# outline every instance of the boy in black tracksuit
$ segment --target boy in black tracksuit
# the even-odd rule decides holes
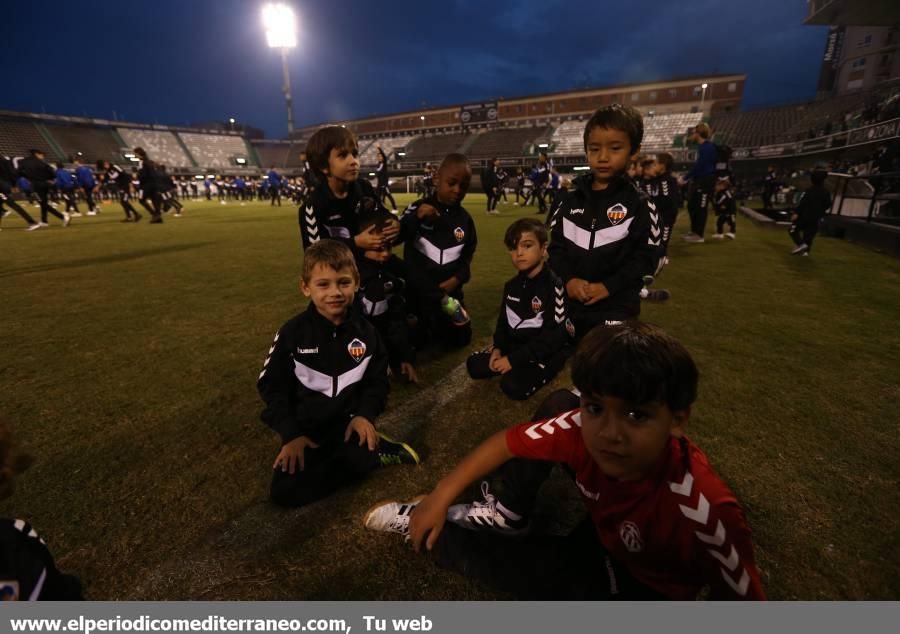
[[[486,213],[491,214],[495,214],[498,196],[497,190],[498,184],[496,169],[497,169],[497,160],[492,158],[481,172],[481,181],[482,187],[487,198]]]
[[[120,167],[107,161],[98,161],[97,168],[99,173],[102,169],[105,173],[105,183],[115,186],[118,195],[119,201],[125,213],[125,218],[122,222],[135,222],[140,221],[142,217],[134,207],[130,204],[131,196],[131,176]]]
[[[29,156],[20,161],[18,166],[20,174],[30,182],[39,200],[41,215],[41,223],[46,225],[48,220],[48,214],[52,214],[63,221],[64,225],[68,226],[70,219],[69,213],[60,213],[49,204],[49,194],[56,177],[55,172],[51,166],[44,161],[44,153],[36,149],[32,149]]]
[[[524,400],[555,377],[563,366],[571,351],[571,338],[566,328],[573,329],[566,312],[565,286],[545,262],[548,234],[543,224],[536,220],[523,218],[512,224],[507,230],[504,240],[518,274],[506,283],[491,347],[470,356],[467,361],[468,374],[474,379],[490,378],[501,375],[500,387],[507,396],[515,400]]]
[[[720,240],[726,237],[734,241],[736,235],[736,202],[730,187],[729,177],[718,177],[714,195],[714,207],[717,219],[716,225],[717,229],[716,234],[712,237]],[[726,224],[729,225],[730,231],[722,234]]]
[[[385,200],[389,199],[391,203],[391,208],[395,213],[397,208],[395,200],[390,192],[389,181],[388,158],[379,144],[377,150],[379,157],[379,163],[376,169],[376,175],[378,186],[378,194],[380,203],[384,204]]]
[[[306,154],[314,171],[318,185],[308,195],[298,214],[303,248],[307,249],[311,245],[323,239],[336,240],[345,244],[358,256],[366,249],[379,249],[399,235],[399,221],[378,201],[378,195],[368,181],[358,177],[360,168],[358,146],[355,138],[349,130],[340,126],[326,126],[315,133],[308,142]],[[360,218],[362,214],[379,216],[384,219],[384,223],[374,224],[364,231],[360,230]]]
[[[467,158],[460,154],[450,154],[443,160],[435,175],[435,197],[417,200],[406,209],[401,221],[401,239],[405,241],[404,258],[408,272],[408,298],[412,311],[419,318],[414,339],[419,347],[428,339],[442,341],[452,347],[460,347],[470,344],[472,333],[471,324],[464,306],[463,286],[471,277],[470,265],[477,245],[475,224],[468,212],[461,205],[470,185],[471,169]]]
[[[523,206],[527,200],[527,196],[525,193],[525,176],[524,171],[520,166],[517,170],[516,181],[516,186],[515,193],[516,197],[515,206],[519,206],[519,198],[522,197],[523,201]]]
[[[12,199],[12,189],[17,179],[16,170],[11,160],[5,156],[0,156],[0,215],[2,217],[9,213],[5,208],[7,206],[21,216],[29,226],[29,230],[40,229],[40,224],[31,217],[17,202]]]
[[[789,232],[790,236],[797,246],[791,254],[808,256],[814,239],[818,231],[821,220],[830,209],[832,205],[832,199],[824,184],[827,177],[827,170],[816,170],[811,175],[812,186],[804,192],[800,201],[791,219],[792,223]]]
[[[587,123],[584,136],[586,153],[593,173],[574,179],[572,189],[552,214],[549,252],[551,269],[564,281],[570,302],[569,309],[575,328],[575,335],[579,340],[596,325],[636,318],[640,312],[640,294],[643,276],[654,274],[662,235],[658,213],[653,203],[628,180],[626,172],[642,141],[643,125],[641,114],[632,108],[616,104],[597,111]]]
[[[671,154],[661,153],[656,156],[656,162],[653,169],[656,174],[653,200],[659,215],[659,219],[662,226],[662,235],[660,255],[664,265],[667,261],[667,251],[679,210],[682,204],[681,191],[678,181],[672,174],[672,168],[674,160]]]
[[[390,367],[395,376],[404,376],[409,382],[418,383],[418,378],[413,364],[414,352],[410,340],[410,331],[407,319],[407,309],[404,293],[407,275],[404,262],[391,252],[391,244],[385,244],[384,248],[367,250],[357,255],[357,264],[360,274],[360,287],[357,299],[361,314],[375,326],[387,347]],[[380,217],[371,217],[362,219],[361,226],[362,230],[380,222]]]
[[[362,477],[379,466],[419,462],[417,454],[405,444],[392,441],[375,431],[374,422],[385,406],[388,390],[388,355],[376,329],[353,308],[354,295],[358,287],[359,275],[351,251],[344,245],[332,240],[323,240],[311,246],[305,253],[301,289],[311,302],[307,310],[288,321],[278,330],[258,380],[257,388],[266,405],[261,419],[280,435],[282,446],[273,466],[271,500],[281,506],[302,506],[326,496],[344,484]]]
[[[140,204],[151,214],[150,224],[159,224],[163,222],[162,215],[162,198],[160,188],[160,180],[158,166],[150,159],[143,148],[137,147],[133,151],[140,160],[140,167],[137,174],[141,192]]]

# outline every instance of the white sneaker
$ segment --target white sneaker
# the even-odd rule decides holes
[[[452,522],[470,530],[488,530],[507,535],[520,535],[526,533],[530,527],[528,519],[511,511],[498,502],[495,496],[489,493],[489,484],[483,480],[481,487],[484,502],[476,501],[470,504],[460,504],[451,506],[448,510],[447,519]]]
[[[425,496],[420,495],[407,502],[391,501],[382,501],[370,508],[366,513],[363,520],[365,528],[375,531],[396,533],[408,537],[410,516],[412,512]]]
[[[794,249],[790,252],[794,255],[798,255],[807,251],[809,247],[804,243],[803,243],[799,245]]]
[[[8,216],[12,213],[11,210],[5,210],[2,212],[2,216],[0,216],[0,218],[4,218]]]
[[[64,226],[68,227],[71,221],[71,216],[70,214],[66,212],[62,212],[63,218],[63,222]]]
[[[24,230],[29,231],[34,231],[39,229],[47,225],[43,225],[40,223],[36,223],[31,225]]]
[[[705,239],[699,235],[693,234],[683,238],[684,241],[690,243],[704,243]]]
[[[95,211],[88,211],[87,214],[87,216],[96,216],[97,214],[97,212]]]
[[[733,232],[727,232],[725,235],[725,237],[729,239],[734,240],[736,239],[736,234]]]
[[[45,228],[49,226],[49,224],[44,222],[39,222],[38,225],[43,228]]]
[[[724,238],[724,234],[721,234],[717,233],[712,236],[712,239],[721,240],[725,239]]]
[[[807,251],[802,253],[802,257],[807,257],[809,256],[809,252]]]
[[[69,213],[70,217],[82,217],[82,213],[77,211],[75,212],[73,212]]]

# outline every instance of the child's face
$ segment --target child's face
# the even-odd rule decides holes
[[[349,267],[336,270],[325,264],[321,263],[314,266],[309,281],[301,280],[300,286],[304,295],[310,299],[320,314],[334,323],[341,323],[353,301],[354,295],[358,287],[353,271]]]
[[[643,167],[643,176],[648,179],[653,178],[657,175],[656,168],[656,163],[650,163]]]
[[[471,179],[471,169],[466,165],[461,163],[459,164],[451,164],[438,170],[435,179],[436,194],[439,202],[448,205],[459,205],[465,197],[469,188]]]
[[[380,249],[371,249],[363,251],[363,256],[372,261],[382,264],[389,260],[392,254],[390,246],[386,245]]]
[[[328,163],[328,168],[325,175],[345,183],[352,183],[359,177],[360,164],[358,156],[358,149],[354,147],[352,148],[332,148],[329,154]]]
[[[666,173],[666,168],[664,164],[656,160],[653,165],[654,172],[658,176],[662,175]]]
[[[607,182],[616,175],[626,172],[634,157],[629,138],[624,131],[599,127],[594,127],[590,132],[586,148],[586,156],[595,179],[601,182]]]
[[[728,188],[728,183],[726,182],[721,181],[717,181],[715,188],[716,191],[722,191]]]
[[[667,405],[655,402],[634,406],[617,397],[604,396],[598,397],[584,395],[581,399],[581,425],[583,441],[589,453],[602,472],[609,477],[622,481],[642,479],[650,473],[673,436],[680,437],[689,417],[689,410],[673,412]]]
[[[528,231],[522,233],[515,248],[509,251],[514,266],[519,272],[529,271],[533,269],[544,260],[547,252],[547,245],[540,243],[534,232]]]

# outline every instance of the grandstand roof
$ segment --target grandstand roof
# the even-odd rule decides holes
[[[507,104],[525,101],[538,101],[560,97],[611,93],[638,88],[645,89],[652,89],[707,82],[729,80],[746,80],[746,73],[715,73],[713,74],[683,76],[662,80],[625,83],[585,88],[575,88],[562,91],[504,97],[492,97],[453,104],[420,108],[412,110],[375,114],[369,116],[307,125],[295,132],[295,136],[308,133],[323,125],[330,123],[340,124],[366,122],[414,115],[456,112],[463,106],[472,103],[496,101]]]

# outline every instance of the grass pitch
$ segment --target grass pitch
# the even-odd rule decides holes
[[[0,417],[15,430],[21,447],[36,459],[0,512],[29,520],[48,542],[61,568],[81,576],[90,599],[487,599],[500,597],[478,584],[436,569],[393,537],[366,533],[359,524],[364,510],[384,497],[409,496],[428,489],[480,439],[528,416],[548,387],[524,404],[510,403],[492,382],[469,383],[457,369],[467,351],[422,356],[420,387],[394,384],[383,426],[403,433],[425,458],[422,466],[384,469],[362,483],[303,510],[283,511],[267,504],[270,465],[278,449],[277,437],[260,422],[255,380],[275,329],[305,305],[297,287],[301,258],[296,208],[212,203],[187,202],[185,216],[158,226],[122,224],[118,205],[105,205],[101,215],[29,234],[14,215],[2,221],[0,287],[5,322],[0,357]],[[700,396],[689,431],[745,505],[766,590],[774,599],[897,599],[900,595],[900,424],[900,330],[900,262],[841,241],[819,238],[811,258],[793,258],[785,231],[760,228],[741,218],[736,242],[685,245],[673,240],[670,265],[656,284],[674,293],[668,305],[645,305],[642,318],[664,326],[693,352],[701,372]],[[509,222],[535,211],[501,204],[501,216],[485,216],[483,195],[471,195],[465,203],[478,224],[479,244],[466,294],[479,346],[492,332],[503,282],[513,274],[501,237]],[[558,478],[541,495],[547,523],[572,521],[580,506],[563,478]]]

